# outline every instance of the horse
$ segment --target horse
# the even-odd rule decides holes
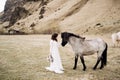
[[[90,40],[86,40],[85,37],[83,37],[76,35],[72,33],[67,32],[63,32],[62,34],[61,32],[61,36],[62,40],[61,45],[64,47],[68,42],[72,47],[72,48],[75,53],[75,61],[73,69],[75,70],[77,67],[78,57],[80,57],[83,67],[83,71],[87,70],[86,69],[85,61],[84,60],[84,56],[91,55],[95,53],[97,53],[97,61],[94,67],[93,66],[93,70],[96,70],[97,66],[101,60],[101,64],[100,69],[104,68],[104,67],[107,63],[107,50],[108,46],[107,43],[100,38],[98,38]]]
[[[116,33],[113,33],[111,36],[113,44],[114,48],[117,43],[117,47],[118,46],[120,42],[120,32]]]

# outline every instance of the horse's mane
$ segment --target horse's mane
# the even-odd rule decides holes
[[[73,37],[85,39],[85,37],[82,37],[78,35],[71,33],[67,32],[63,32],[61,36],[62,38],[64,34],[68,34],[69,37],[73,36]]]
[[[72,36],[77,37],[78,38],[82,38],[78,35],[76,35],[72,33],[69,33],[71,37]]]
[[[69,32],[70,36],[74,36],[74,37],[83,39],[84,41],[85,37],[82,37],[78,35],[72,34],[74,33],[70,33]]]

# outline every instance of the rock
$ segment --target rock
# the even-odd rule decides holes
[[[100,27],[104,27],[103,26],[101,23],[98,23],[94,26]]]
[[[23,32],[18,30],[13,29],[9,29],[8,32],[8,34],[12,35],[19,34],[21,35],[26,33]]]
[[[9,26],[9,22],[7,21],[2,24],[4,28],[8,26]]]
[[[22,18],[25,18],[29,12],[29,10],[28,12],[25,8],[21,7],[16,7],[11,15],[10,19],[10,23],[9,26],[11,26],[15,24],[16,22]]]
[[[7,0],[5,6],[4,13],[1,17],[0,20],[4,22],[7,21],[11,20],[10,19],[12,14],[13,14],[13,10],[17,7],[22,6],[25,4],[25,0]]]

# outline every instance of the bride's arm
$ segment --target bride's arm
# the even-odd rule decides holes
[[[48,55],[52,55],[53,46],[53,42],[51,40],[50,43],[50,54]]]
[[[57,43],[58,47],[61,47],[61,43],[59,42]]]

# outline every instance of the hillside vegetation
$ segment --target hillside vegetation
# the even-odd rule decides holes
[[[120,31],[120,0],[18,0],[20,1],[16,0],[13,1],[15,3],[11,3],[12,1],[13,0],[7,0],[7,3],[5,8],[4,13],[1,18],[0,32],[3,33],[10,33],[10,30],[14,35],[15,31],[31,34],[36,34],[43,33],[50,34],[48,33],[67,31],[74,32],[80,34],[102,34],[111,33],[115,32]],[[20,3],[21,1],[21,4],[17,4]],[[11,8],[7,8],[10,7],[11,5]]]

